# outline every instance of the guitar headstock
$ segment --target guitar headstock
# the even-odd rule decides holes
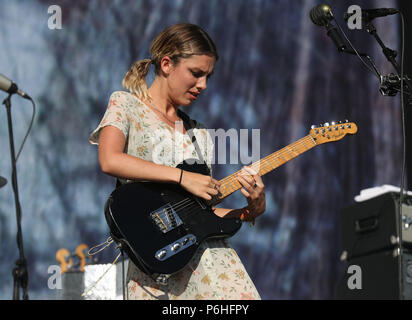
[[[355,123],[354,123],[347,120],[343,121],[327,123],[319,126],[312,126],[309,135],[315,140],[317,144],[322,144],[324,143],[337,141],[342,139],[348,134],[355,134],[358,129]]]
[[[76,254],[80,260],[80,271],[83,272],[85,271],[86,261],[86,255],[88,255],[86,251],[88,248],[89,247],[85,244],[81,244],[75,249]]]
[[[65,248],[59,249],[56,253],[56,259],[60,264],[60,269],[62,274],[68,272],[79,272],[77,271],[84,272],[85,270],[85,266],[89,264],[93,264],[94,263],[91,258],[87,251],[88,247],[86,244],[80,244],[76,249],[74,253],[71,252]]]
[[[62,274],[68,271],[73,265],[73,261],[71,258],[70,252],[66,249],[64,248],[60,248],[56,253],[56,260],[60,262],[60,269]]]

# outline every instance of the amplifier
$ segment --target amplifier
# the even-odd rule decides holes
[[[404,251],[402,255],[399,255],[399,249],[378,252],[355,258],[345,263],[345,273],[338,284],[336,292],[336,298],[343,300],[402,300],[412,300],[412,252]],[[401,269],[402,277],[398,276]],[[351,277],[359,277],[354,280]]]
[[[402,204],[402,218],[399,214],[399,193],[390,192],[365,201],[356,203],[341,210],[340,215],[340,227],[342,252],[341,259],[345,264],[345,272],[337,287],[336,294],[337,299],[412,299],[412,196],[407,196]],[[402,246],[401,248],[399,239],[401,235]]]
[[[399,217],[399,193],[390,192],[380,196],[361,202],[352,205],[341,210],[340,215],[341,245],[343,251],[341,258],[343,260],[350,260],[357,257],[376,252],[392,249],[399,245],[398,223],[401,224],[402,233],[402,240],[404,248],[412,248],[412,197],[406,197],[402,207],[402,218]]]

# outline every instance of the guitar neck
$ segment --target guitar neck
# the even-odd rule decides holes
[[[305,152],[311,149],[317,145],[314,139],[309,135],[308,135],[285,147],[255,162],[249,166],[251,168],[258,173],[260,177],[270,172]],[[221,184],[219,197],[215,203],[218,203],[228,196],[243,187],[237,180],[237,175],[242,171],[238,171],[219,181]]]

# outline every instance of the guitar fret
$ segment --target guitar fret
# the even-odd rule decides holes
[[[310,138],[314,144],[314,145],[318,145],[317,144],[313,137],[309,135]]]
[[[308,148],[306,144],[304,139],[302,139],[302,142],[306,150],[308,149]]]
[[[273,171],[275,168],[275,166],[274,168],[270,160],[270,159],[265,160],[267,161],[272,169]]]
[[[292,144],[283,148],[278,151],[271,154],[253,163],[249,166],[261,176],[277,168],[317,145],[314,139],[309,135]],[[221,200],[231,194],[238,190],[242,187],[238,181],[236,177],[239,172],[240,171],[228,176],[220,181],[222,185],[221,190],[221,194],[219,198]]]

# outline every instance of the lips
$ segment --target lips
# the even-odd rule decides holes
[[[195,101],[200,93],[198,92],[190,92],[189,90],[189,93],[192,97],[193,101],[194,99]]]

